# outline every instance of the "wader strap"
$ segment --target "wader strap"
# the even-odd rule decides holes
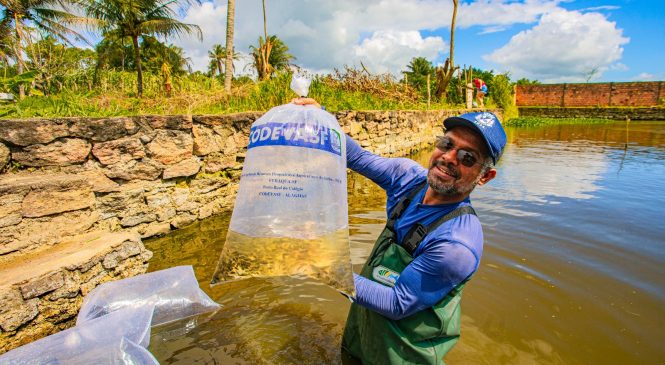
[[[401,246],[412,256],[415,251],[421,242],[428,233],[432,231],[445,222],[463,215],[468,214],[477,215],[471,206],[463,206],[456,209],[427,226],[425,226],[419,223],[414,224],[404,238]]]
[[[389,229],[394,232],[394,224],[396,220],[400,217],[409,205],[416,194],[424,188],[428,183],[425,181],[414,188],[405,196],[400,200],[399,200],[387,221],[386,226]]]

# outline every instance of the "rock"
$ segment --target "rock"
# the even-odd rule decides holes
[[[236,160],[235,155],[227,155],[219,153],[213,153],[207,156],[206,156],[204,161],[205,165],[204,171],[207,173],[212,174],[227,168],[232,168],[236,165]]]
[[[137,132],[139,127],[131,117],[115,117],[113,118],[102,118],[98,119],[82,118],[72,118],[69,129],[69,135],[88,139],[97,142],[115,140]]]
[[[157,220],[157,215],[154,213],[142,212],[140,213],[136,213],[125,217],[120,221],[120,225],[125,228],[134,226],[138,225],[142,223],[149,223]]]
[[[166,180],[177,177],[191,176],[196,174],[199,172],[201,165],[200,161],[195,157],[179,162],[173,165],[169,165],[165,167],[162,178]]]
[[[120,185],[106,177],[101,169],[97,169],[93,170],[90,170],[79,173],[80,176],[84,177],[91,186],[92,191],[95,192],[103,193],[115,191],[119,189]]]
[[[113,217],[130,209],[135,209],[140,206],[144,205],[144,187],[140,184],[129,184],[122,187],[120,191],[110,193],[98,198],[96,208],[100,213],[102,219],[107,219]]]
[[[172,203],[167,193],[163,192],[164,193],[155,193],[157,194],[146,195],[146,204],[151,208],[159,208],[172,205]]]
[[[78,210],[88,208],[95,204],[95,196],[89,188],[84,189],[77,189],[62,191],[32,191],[23,199],[22,206],[22,213],[23,217],[40,217],[58,213]]]
[[[64,276],[64,282],[63,286],[53,291],[48,297],[49,301],[55,301],[62,298],[74,298],[78,296],[80,292],[80,274],[76,271],[67,273],[69,274]]]
[[[39,302],[40,318],[45,321],[56,324],[64,322],[75,318],[82,304],[83,298],[67,298],[65,297],[54,300],[43,300]]]
[[[138,231],[140,232],[142,240],[143,239],[156,236],[162,236],[169,233],[171,230],[171,225],[167,222],[163,223],[153,223],[148,225],[144,228]]]
[[[351,135],[353,137],[359,135],[363,129],[361,124],[357,122],[350,122],[349,125],[349,135]]]
[[[29,282],[20,286],[20,290],[23,297],[26,300],[37,297],[41,295],[59,288],[64,285],[64,275],[62,271],[58,271],[58,272],[41,277],[30,280]]]
[[[27,146],[37,144],[46,144],[58,138],[65,137],[69,135],[67,123],[65,119],[35,119],[11,120],[3,120],[0,124],[0,140],[6,141],[18,146]]]
[[[158,130],[155,137],[147,146],[150,156],[157,161],[167,165],[176,163],[185,159],[192,157],[193,145],[193,140],[191,135],[185,132],[172,130]]]
[[[19,194],[7,194],[2,196],[2,199],[0,199],[0,228],[18,224],[22,220],[21,207],[21,203],[23,199],[23,195]]]
[[[129,161],[107,166],[105,170],[105,175],[112,179],[119,179],[128,181],[135,180],[149,180],[147,181],[158,179],[162,172],[162,167],[154,161],[150,160],[136,161],[138,160],[131,160]]]
[[[192,131],[194,139],[193,142],[193,153],[198,156],[204,156],[222,150],[224,138],[215,133],[213,129],[199,124],[195,124]]]
[[[129,137],[106,142],[96,143],[92,149],[92,153],[103,165],[109,165],[128,161],[132,159],[140,159],[146,156],[145,150],[142,143],[138,138]]]
[[[65,166],[84,162],[87,158],[91,150],[91,146],[89,142],[85,140],[72,138],[64,138],[48,144],[36,144],[26,147],[19,151],[13,153],[13,159],[23,165],[40,167],[43,166]]]
[[[122,261],[130,257],[138,255],[142,253],[145,249],[141,241],[127,241],[117,248],[112,252],[105,256],[102,262],[102,266],[106,269],[110,269],[116,267],[120,261]]]
[[[143,122],[148,124],[151,128],[156,129],[183,130],[188,130],[192,129],[192,119],[191,115],[172,115],[168,116],[156,115],[148,115],[146,116],[142,116],[140,117]]]
[[[193,223],[197,220],[197,216],[192,214],[183,214],[179,216],[172,220],[170,224],[175,228],[180,228],[184,227]]]
[[[100,213],[86,209],[43,217],[30,219],[24,219],[17,225],[0,228],[0,261],[11,260],[13,255],[2,255],[21,250],[28,250],[54,244],[66,237],[82,233],[88,231],[100,218]]]
[[[0,143],[0,171],[2,171],[9,162],[11,159],[11,153],[9,149],[2,143]]]
[[[6,332],[14,331],[26,323],[34,319],[39,313],[38,305],[39,299],[35,298],[25,302],[22,302],[16,306],[8,308],[8,311],[0,315],[0,328]]]
[[[212,191],[220,188],[229,184],[229,179],[222,177],[214,177],[212,178],[205,178],[192,180],[190,184],[190,190],[192,195],[196,196],[208,193]]]
[[[161,222],[166,221],[172,218],[177,214],[176,209],[172,207],[168,207],[168,208],[161,210],[157,211],[157,220]]]

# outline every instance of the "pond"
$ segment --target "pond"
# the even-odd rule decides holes
[[[445,360],[450,364],[655,364],[665,360],[665,197],[660,186],[665,180],[665,122],[619,122],[599,125],[564,125],[508,129],[508,145],[499,167],[499,177],[471,194],[485,231],[485,251],[480,268],[464,292],[461,340]],[[217,312],[154,328],[150,348],[161,364],[340,364],[339,343],[350,302],[335,291],[313,280],[283,277],[242,280],[208,287],[225,239],[229,215],[205,220],[161,238],[147,241],[146,246],[155,253],[148,270],[153,271],[179,265],[193,265],[201,287],[224,307]],[[359,270],[385,222],[385,197],[382,190],[358,174],[349,175],[349,213],[352,257],[355,271]],[[422,163],[427,161],[430,150],[411,157]]]

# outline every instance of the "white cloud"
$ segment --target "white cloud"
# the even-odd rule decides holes
[[[606,5],[604,6],[600,6],[585,8],[581,10],[584,11],[601,11],[606,10],[608,11],[621,9],[620,8],[619,6],[614,6]]]
[[[393,72],[404,68],[415,54],[431,60],[435,58],[445,47],[445,42],[439,37],[432,37],[422,38],[418,31],[408,31],[404,32],[392,31],[377,31],[371,37],[362,41],[362,43],[354,47],[354,52],[357,59],[367,66],[370,72],[375,73],[380,73]]]
[[[374,67],[398,74],[412,57],[426,57],[432,60],[436,57],[435,46],[442,46],[437,51],[444,55],[448,51],[442,47],[444,43],[440,37],[422,37],[422,31],[433,31],[449,28],[452,14],[452,5],[450,1],[432,0],[368,0],[364,1],[344,0],[333,1],[319,0],[281,0],[266,2],[268,33],[278,35],[289,47],[291,53],[297,57],[295,63],[310,70],[325,71],[348,64],[357,66],[361,60],[367,65],[372,62]],[[464,28],[480,24],[490,30],[500,26],[506,27],[512,24],[535,22],[541,14],[555,10],[562,0],[480,0],[470,3],[461,3],[458,14],[456,27]],[[190,7],[184,19],[187,23],[197,24],[202,28],[204,40],[200,42],[192,37],[175,41],[176,45],[181,46],[192,59],[195,69],[205,69],[207,65],[207,52],[214,43],[225,44],[226,0],[214,0]],[[236,51],[247,52],[250,45],[256,44],[259,36],[263,35],[263,19],[261,1],[236,1],[235,35],[234,39]],[[375,53],[381,45],[385,46],[385,53]],[[411,39],[416,43],[404,44],[403,39]],[[370,56],[376,61],[369,61]]]
[[[496,26],[491,26],[485,27],[482,31],[478,33],[479,35],[488,34],[504,31],[508,28],[506,26],[498,25]]]
[[[621,71],[621,72],[630,70],[629,69],[629,67],[623,63],[619,62],[616,63],[609,66],[609,69],[613,71]]]
[[[615,62],[621,58],[624,44],[628,43],[629,39],[623,36],[623,31],[617,28],[616,23],[610,21],[601,13],[583,13],[560,9],[543,15],[538,24],[529,30],[523,31],[512,37],[508,44],[483,57],[487,61],[498,64],[516,78],[526,77],[548,82],[567,82],[598,78]]]
[[[656,79],[656,77],[654,74],[643,72],[632,79],[635,81],[652,81]]]

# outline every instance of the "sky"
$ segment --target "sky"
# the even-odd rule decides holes
[[[526,78],[547,83],[568,82],[649,81],[665,79],[665,0],[460,0],[455,31],[454,63],[502,73],[508,72],[512,80]],[[285,42],[295,57],[294,64],[316,73],[326,73],[345,66],[359,67],[361,62],[371,73],[390,73],[398,77],[413,57],[425,57],[436,65],[442,64],[449,55],[450,27],[452,0],[266,0],[268,34],[275,34]],[[182,21],[199,25],[203,32],[203,41],[187,36],[172,40],[174,44],[183,48],[195,70],[206,70],[209,61],[207,54],[214,44],[225,45],[227,0],[214,0],[191,6],[183,12]],[[234,49],[242,55],[235,65],[237,74],[251,74],[249,46],[258,44],[258,37],[263,35],[263,18],[261,0],[236,0]]]

